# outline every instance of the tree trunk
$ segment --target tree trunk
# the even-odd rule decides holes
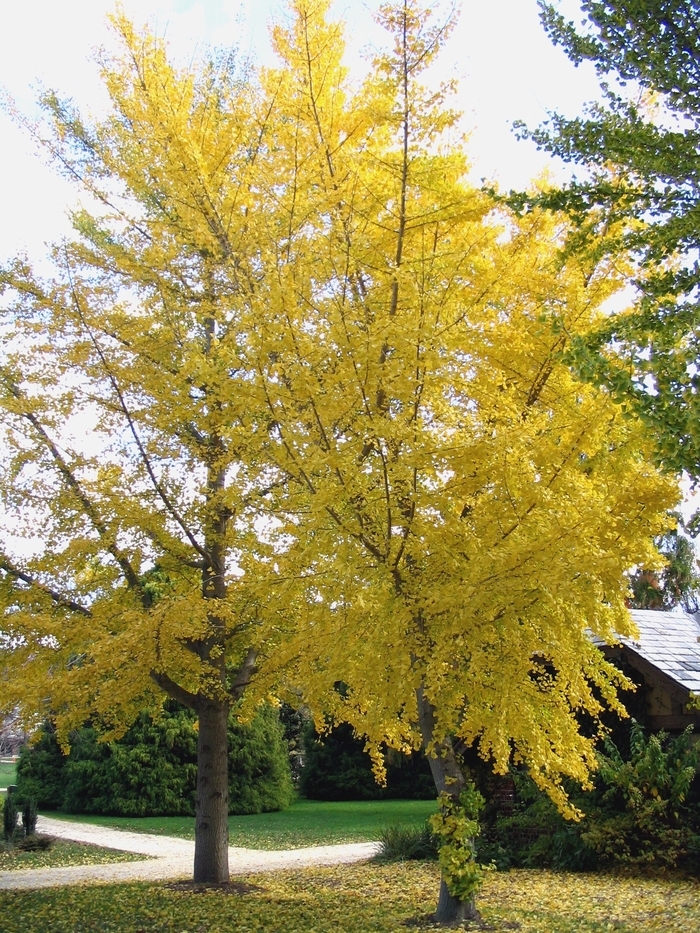
[[[438,903],[434,918],[437,923],[452,924],[465,920],[480,920],[480,915],[475,906],[475,902],[473,898],[468,901],[462,901],[450,894],[445,879],[441,878]]]
[[[418,716],[423,748],[427,757],[438,794],[445,792],[457,800],[465,786],[465,779],[450,740],[446,739],[437,742],[429,753],[429,747],[433,740],[435,729],[435,709],[425,695],[421,686],[417,691]],[[481,918],[475,906],[474,897],[464,902],[451,894],[443,877],[440,884],[438,903],[434,918],[439,923],[450,924],[465,920],[477,920]]]
[[[200,883],[220,883],[229,881],[228,846],[228,704],[214,699],[202,698],[198,711],[199,718],[194,873],[194,881]]]

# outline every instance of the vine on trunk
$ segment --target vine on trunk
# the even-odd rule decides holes
[[[464,902],[472,900],[479,891],[483,879],[481,870],[475,859],[475,848],[474,839],[480,833],[479,815],[485,803],[484,798],[470,781],[457,799],[446,793],[439,794],[440,810],[428,820],[434,833],[439,839],[439,862],[445,882],[451,895]]]

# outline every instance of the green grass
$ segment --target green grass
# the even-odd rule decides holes
[[[92,865],[119,862],[145,860],[147,856],[104,848],[94,845],[62,840],[56,840],[50,849],[43,851],[23,851],[16,848],[10,849],[0,846],[0,871],[9,871],[40,868],[52,868],[79,865]]]
[[[439,869],[432,863],[368,864],[270,873],[239,879],[257,887],[232,893],[216,890],[195,893],[164,884],[130,884],[0,892],[0,926],[4,933],[198,933],[406,933],[432,930],[425,917],[435,908]],[[524,933],[695,933],[700,927],[700,882],[672,878],[634,879],[611,876],[557,873],[530,870],[488,874],[478,905],[489,930],[498,933],[515,930]]]
[[[16,764],[11,762],[0,762],[0,788],[6,788],[16,782]]]
[[[299,800],[283,811],[250,816],[233,816],[229,817],[230,845],[256,849],[286,849],[308,846],[377,840],[383,827],[398,824],[421,826],[436,809],[436,801],[411,801],[401,800],[354,802],[326,802]],[[141,818],[73,815],[61,813],[47,813],[43,815],[132,831],[167,835],[194,839],[194,819],[189,817],[145,817]]]

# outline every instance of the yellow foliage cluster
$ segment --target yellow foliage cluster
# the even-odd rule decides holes
[[[5,546],[0,558],[0,597],[4,610],[2,708],[20,705],[29,719],[53,711],[64,736],[90,714],[114,734],[163,689],[180,700],[299,692],[316,714],[348,719],[371,743],[430,748],[440,758],[456,735],[503,771],[514,757],[563,805],[562,774],[585,781],[594,762],[592,742],[579,734],[576,714],[613,705],[620,676],[593,647],[588,634],[630,633],[624,574],[635,564],[653,565],[652,536],[663,530],[678,487],[653,467],[642,431],[601,391],[576,381],[561,358],[571,336],[592,328],[621,279],[611,261],[563,257],[564,221],[535,213],[512,218],[466,181],[467,161],[446,87],[435,88],[425,75],[448,31],[413,1],[381,7],[377,15],[394,42],[359,83],[343,67],[343,25],[330,20],[326,0],[291,0],[289,22],[272,30],[280,66],[257,72],[221,55],[184,71],[169,63],[165,43],[117,14],[112,21],[122,51],[101,63],[112,113],[93,127],[51,93],[44,100],[50,123],[43,142],[98,206],[75,214],[76,239],[54,250],[55,277],[43,282],[20,260],[0,272],[4,298],[0,378]]]

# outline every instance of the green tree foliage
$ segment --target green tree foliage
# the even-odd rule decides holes
[[[133,816],[193,814],[196,777],[196,758],[197,738],[192,714],[183,708],[175,709],[170,703],[168,711],[155,720],[143,712],[121,739],[110,744],[99,742],[99,733],[90,726],[78,731],[71,743],[71,749],[63,770],[65,789],[61,807],[68,812],[107,813]]]
[[[581,32],[561,15],[553,4],[540,2],[543,23],[551,39],[577,64],[592,61],[601,79],[605,103],[590,106],[587,115],[570,120],[554,113],[541,129],[525,133],[552,154],[590,169],[588,176],[538,200],[554,208],[566,208],[578,222],[578,234],[572,242],[580,246],[602,232],[617,249],[622,244],[635,256],[638,300],[632,313],[614,315],[595,337],[577,340],[572,358],[585,378],[606,384],[618,399],[629,401],[655,432],[662,461],[673,469],[700,474],[700,376],[698,372],[700,313],[698,305],[700,229],[697,219],[700,202],[700,3],[696,0],[583,0],[581,5],[589,20]]]
[[[671,867],[682,865],[690,858],[700,858],[700,807],[697,800],[689,801],[691,785],[696,778],[699,758],[691,727],[675,738],[669,738],[663,733],[646,737],[641,727],[633,723],[630,741],[630,757],[626,762],[612,743],[607,744],[606,753],[600,755],[600,780],[605,789],[602,795],[600,812],[592,816],[590,824],[582,834],[583,840],[598,853],[602,861],[630,863],[654,863]]]
[[[15,795],[8,792],[5,796],[3,804],[3,821],[5,842],[8,847],[12,846],[18,818],[19,814]]]
[[[35,799],[31,798],[23,804],[22,811],[22,821],[25,837],[31,837],[36,835],[36,826],[38,815],[38,807]]]
[[[232,714],[229,718],[228,744],[229,778],[229,813],[251,814],[283,809],[292,802],[294,792],[291,778],[288,748],[277,711],[272,707],[266,704],[249,724],[238,722]]]
[[[70,813],[101,813],[131,816],[171,815],[194,815],[197,760],[197,734],[195,713],[170,702],[160,716],[154,718],[144,711],[120,740],[109,743],[99,742],[99,734],[93,727],[84,727],[73,734],[69,756],[63,756],[51,726],[45,726],[39,742],[22,750],[18,770],[18,793],[22,799],[36,798],[40,808],[63,810]],[[282,809],[292,801],[292,789],[287,751],[278,717],[274,708],[265,705],[249,724],[239,723],[232,714],[229,720],[229,812],[239,814],[257,813]]]
[[[56,737],[55,727],[48,721],[42,725],[39,738],[31,745],[21,746],[17,768],[17,780],[18,794],[22,800],[35,799],[40,810],[59,810],[62,805],[65,788],[63,773],[65,759]]]
[[[288,750],[292,780],[295,785],[299,783],[304,754],[303,749],[303,734],[308,717],[302,709],[293,706],[286,702],[282,702],[279,711],[279,718],[282,725]]]
[[[630,577],[630,588],[632,595],[629,603],[633,608],[657,610],[670,610],[680,605],[686,612],[696,612],[700,607],[699,591],[700,587],[700,576],[697,558],[693,541],[686,536],[681,528],[670,531],[657,539],[656,543],[659,551],[667,561],[666,565],[659,571],[639,569]]]
[[[627,865],[651,865],[668,868],[700,866],[700,790],[697,773],[698,751],[690,728],[674,738],[661,733],[646,737],[640,724],[632,721],[629,740],[629,754],[623,755],[612,741],[605,742],[605,751],[599,753],[599,768],[594,789],[585,792],[571,784],[570,795],[585,816],[580,822],[566,821],[528,777],[521,773],[515,775],[518,792],[515,812],[511,815],[492,818],[479,845],[479,858],[483,861],[495,861],[498,866],[552,867],[564,870],[584,870],[598,866]]]
[[[377,783],[369,754],[365,750],[363,741],[354,735],[351,727],[344,722],[320,736],[309,721],[304,728],[304,764],[301,771],[299,789],[302,795],[310,799],[327,800],[410,799],[428,799],[435,796],[435,788],[429,766],[424,756],[419,754],[405,755],[388,750],[386,757],[386,785]]]

